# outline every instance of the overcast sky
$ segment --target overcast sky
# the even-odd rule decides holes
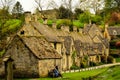
[[[25,12],[26,11],[32,11],[33,12],[35,7],[35,3],[34,0],[17,0],[15,1],[19,1],[21,4]]]
[[[19,1],[21,4],[25,12],[26,11],[30,11],[34,12],[35,8],[36,8],[36,4],[34,0],[17,0],[15,1]],[[43,3],[44,6],[42,7],[47,7],[47,5],[44,5],[45,3],[46,4],[51,0],[43,0]],[[60,6],[61,2],[60,4],[60,0],[55,0],[56,3],[58,3],[56,4]],[[74,0],[73,4],[74,2],[74,5],[76,1],[77,1],[79,0]],[[47,8],[45,8],[45,9],[46,9]]]

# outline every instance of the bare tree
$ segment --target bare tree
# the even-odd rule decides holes
[[[94,12],[95,14],[99,13],[97,12],[104,7],[104,0],[90,0],[91,2],[90,3],[90,7]]]
[[[48,3],[48,8],[58,9],[59,7],[60,4],[61,6],[61,0],[59,0],[58,4],[55,0],[50,0]]]
[[[62,0],[62,5],[68,9],[70,9],[71,11],[72,7],[73,0]]]
[[[49,0],[35,0],[36,6],[40,11],[43,11],[43,9],[47,9],[48,7]]]
[[[15,1],[13,0],[0,0],[0,7],[4,9],[8,9],[13,5]]]
[[[78,8],[84,11],[87,10],[88,10],[89,6],[89,4],[88,0],[77,0],[76,5],[75,3],[75,8]]]

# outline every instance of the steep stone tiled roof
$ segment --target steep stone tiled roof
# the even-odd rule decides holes
[[[38,22],[31,22],[32,25],[44,36],[45,36],[46,39],[50,42],[61,42],[57,36],[55,35],[57,34],[54,34],[51,28],[42,24],[41,24]]]
[[[42,37],[27,37],[23,36],[21,37],[20,37],[24,43],[33,53],[34,55],[35,53],[35,57],[36,56],[40,59],[44,59],[55,58],[53,59],[57,58],[61,58],[61,55],[56,52],[54,48],[53,50],[53,47]]]
[[[120,35],[120,27],[109,27],[107,28],[109,35]]]
[[[83,30],[84,35],[85,34],[89,31],[92,26],[92,24],[88,24],[90,25],[85,26]]]

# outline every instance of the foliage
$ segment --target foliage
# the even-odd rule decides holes
[[[69,19],[72,15],[73,14],[72,11],[71,11],[63,6],[60,6],[58,10],[58,18],[61,19]]]
[[[81,67],[75,66],[77,65],[73,65],[69,68],[72,70],[76,70],[80,68]]]
[[[83,28],[84,26],[85,25],[78,20],[74,20],[73,22],[73,26],[75,26],[79,28]]]
[[[23,12],[23,10],[22,6],[19,1],[17,1],[12,10],[12,13],[14,17],[18,19],[19,18],[22,16]]]
[[[115,58],[119,58],[120,56],[119,52],[118,54],[116,53],[112,54],[109,55]]]
[[[90,12],[87,11],[85,12],[81,14],[80,14],[78,18],[81,23],[89,23],[91,19],[91,15]]]
[[[44,20],[43,19],[39,19],[39,22],[42,23],[43,23]]]
[[[73,11],[75,11],[74,15],[75,19],[77,19],[79,15],[83,13],[84,11],[79,8],[75,8],[75,10]]]
[[[97,66],[98,64],[94,62],[90,61],[90,66]]]
[[[92,18],[91,22],[97,24],[98,25],[102,24],[102,17],[98,15],[95,15],[90,18]]]
[[[48,20],[47,23],[48,26],[52,27],[53,21],[52,20]]]
[[[70,20],[68,19],[61,19],[56,22],[57,26],[57,29],[60,29],[62,25],[66,26],[70,26],[72,24]]]
[[[0,20],[4,21],[5,20],[11,18],[11,16],[8,11],[8,9],[3,9],[5,8],[1,9],[0,10]]]
[[[114,58],[112,56],[108,56],[107,59],[107,63],[113,63],[114,62]]]
[[[102,63],[106,63],[107,61],[107,57],[105,56],[101,56],[101,61]]]
[[[120,48],[120,44],[119,37],[118,39],[114,39],[110,41],[110,45],[111,49],[119,49]]]
[[[16,32],[21,26],[22,23],[21,20],[13,19],[9,19],[11,20],[6,21],[3,26],[1,31],[1,35],[4,36],[5,36],[12,33]]]
[[[85,68],[88,67],[87,63],[83,61],[84,62],[81,62],[80,66],[81,68]]]
[[[4,48],[1,52],[0,50],[0,57],[2,57],[5,52],[5,49]]]
[[[71,55],[73,62],[73,66],[77,65],[75,63],[76,51],[73,51],[72,56]]]

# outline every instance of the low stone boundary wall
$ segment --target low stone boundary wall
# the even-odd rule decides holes
[[[97,66],[85,68],[81,68],[77,70],[70,70],[64,71],[61,73],[65,73],[76,72],[86,71],[98,69],[108,67],[120,65],[120,63],[116,63],[112,64],[108,64]]]

